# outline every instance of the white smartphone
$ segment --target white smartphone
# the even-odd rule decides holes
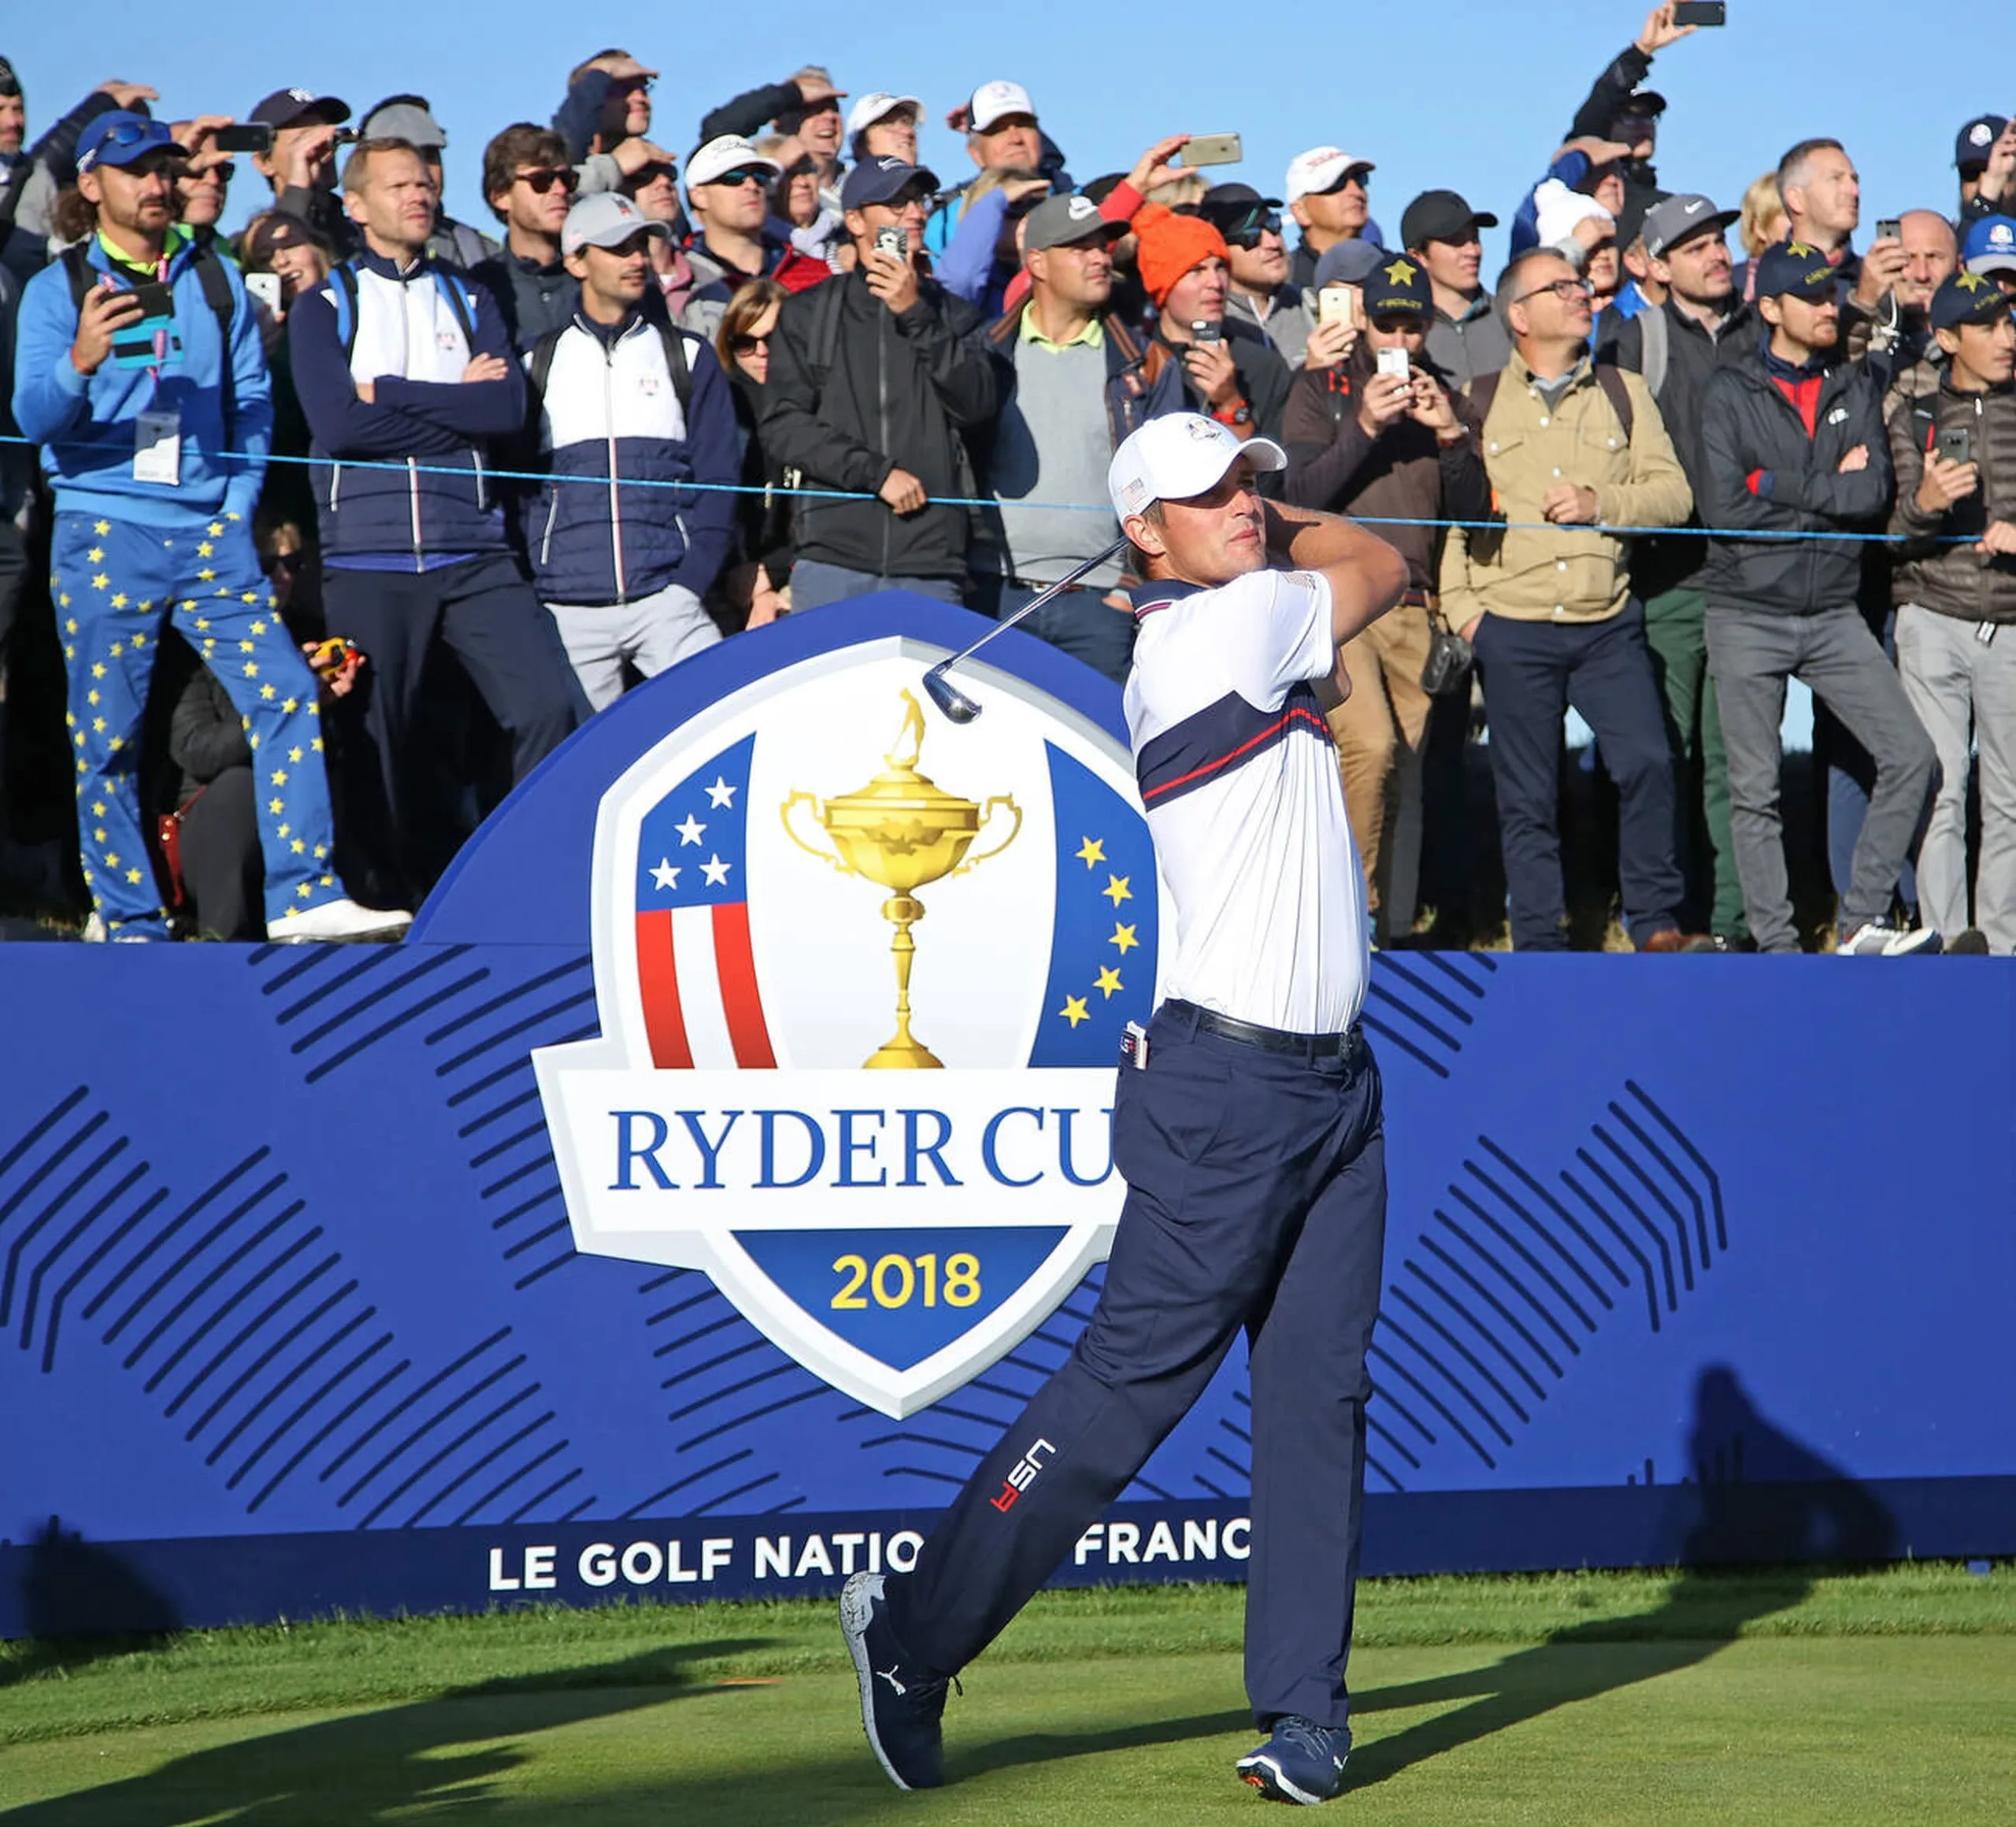
[[[255,272],[244,275],[244,285],[248,295],[272,318],[277,320],[283,315],[283,282],[280,274],[271,272]]]
[[[1389,376],[1403,381],[1409,380],[1410,371],[1410,358],[1405,348],[1382,348],[1377,352],[1377,371],[1381,376]]]

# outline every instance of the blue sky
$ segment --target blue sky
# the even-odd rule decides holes
[[[1240,132],[1248,156],[1234,176],[1276,195],[1287,159],[1305,146],[1328,143],[1374,161],[1373,213],[1390,231],[1419,189],[1448,185],[1505,219],[1542,168],[1596,72],[1639,31],[1645,9],[1592,0],[1352,9],[1313,5],[1242,9],[1174,0],[1146,9],[1072,6],[1068,30],[1041,31],[1042,9],[905,11],[777,1],[760,9],[541,5],[491,0],[479,7],[347,0],[321,10],[219,0],[185,15],[118,0],[87,9],[10,6],[0,40],[28,91],[32,132],[108,76],[153,82],[170,117],[212,110],[242,115],[269,89],[297,83],[340,94],[359,109],[398,89],[427,93],[450,133],[447,191],[455,213],[487,224],[476,181],[484,141],[514,119],[548,120],[572,64],[608,43],[622,44],[661,71],[654,136],[684,158],[706,108],[808,61],[825,62],[855,95],[874,87],[922,95],[931,113],[923,156],[947,180],[970,169],[962,142],[942,126],[945,109],[991,77],[1022,81],[1080,180],[1130,165],[1143,146],[1166,131]],[[1818,10],[1782,0],[1731,0],[1728,28],[1699,33],[1659,57],[1651,80],[1673,102],[1658,161],[1662,180],[1735,206],[1745,184],[1797,138],[1826,132],[1846,140],[1864,176],[1863,228],[1908,206],[1954,208],[1953,135],[1970,113],[2016,106],[2015,35],[1997,7],[1922,0],[1907,13],[1858,0]],[[233,223],[259,202],[259,180],[247,168],[239,180]],[[1503,229],[1486,242],[1491,262],[1503,253]],[[1957,72],[1994,71],[1970,86]],[[1885,59],[1907,80],[1890,86]]]

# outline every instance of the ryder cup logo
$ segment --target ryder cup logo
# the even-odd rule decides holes
[[[1122,1029],[1153,1009],[1162,915],[1153,855],[1125,747],[1083,717],[1003,668],[981,668],[989,714],[962,727],[932,711],[917,687],[937,650],[895,636],[817,655],[719,700],[658,743],[606,791],[597,813],[591,918],[601,1037],[534,1054],[576,1244],[582,1251],[702,1270],[776,1343],[828,1383],[892,1417],[907,1415],[964,1384],[1040,1325],[1107,1249],[1125,1190],[1112,1163],[1111,1104]]]

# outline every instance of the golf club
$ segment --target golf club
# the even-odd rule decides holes
[[[1093,570],[1121,553],[1129,543],[1124,536],[1042,591],[962,652],[932,666],[925,675],[924,684],[928,695],[944,715],[958,724],[969,724],[980,713],[982,706],[952,684],[947,676],[951,668],[962,665],[998,636],[1013,627]]]

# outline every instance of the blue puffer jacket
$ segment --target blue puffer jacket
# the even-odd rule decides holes
[[[525,508],[523,530],[539,595],[547,602],[592,606],[636,600],[676,584],[702,596],[713,583],[728,550],[739,464],[733,402],[720,365],[702,338],[677,330],[691,377],[689,404],[682,406],[669,363],[663,328],[635,314],[621,326],[602,327],[579,315],[554,338],[538,410],[542,463],[551,473]]]
[[[272,425],[269,373],[258,328],[235,268],[222,261],[235,303],[228,350],[202,285],[194,244],[178,233],[168,266],[179,351],[157,369],[120,367],[109,358],[89,377],[79,374],[69,358],[79,321],[69,275],[59,261],[37,275],[23,294],[17,328],[13,413],[22,434],[42,446],[42,462],[64,511],[99,514],[113,520],[163,524],[232,511],[249,521],[260,491]],[[146,411],[175,412],[180,417],[179,482],[173,485],[135,480],[136,419]],[[95,274],[108,273],[122,290],[135,284],[132,271],[111,261],[94,235],[87,256]],[[228,362],[231,379],[229,414],[222,385]]]
[[[480,285],[422,258],[403,269],[368,253],[346,264],[356,285],[353,306],[340,274],[296,302],[287,318],[293,380],[312,434],[313,471],[324,552],[328,558],[410,556],[417,571],[434,558],[505,551],[508,541],[487,447],[521,429],[524,412],[524,380],[495,302]],[[502,378],[469,383],[461,377],[475,356],[495,356],[505,365]],[[358,384],[371,384],[373,400],[359,398]]]

